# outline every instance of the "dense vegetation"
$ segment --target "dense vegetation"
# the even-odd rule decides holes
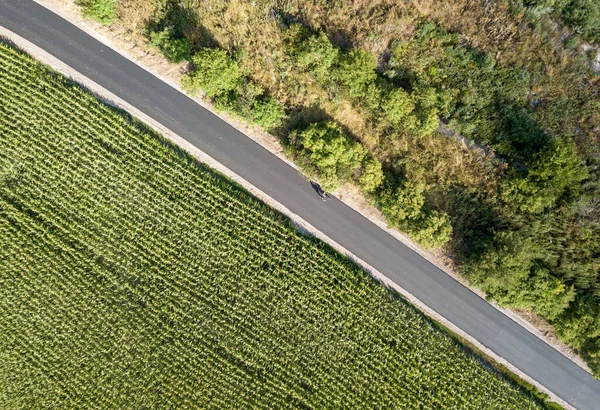
[[[444,247],[470,282],[504,305],[533,311],[554,325],[558,335],[582,354],[596,374],[600,369],[600,148],[600,81],[589,68],[586,55],[578,46],[581,33],[587,41],[596,39],[598,2],[574,0],[508,2],[426,1],[343,1],[212,0],[200,3],[183,0],[132,0],[120,4],[120,24],[136,33],[141,31],[152,44],[168,51],[183,41],[192,65],[183,83],[192,92],[203,91],[217,106],[257,123],[278,136],[296,162],[331,190],[346,182],[357,183],[393,226],[403,230],[425,247]],[[564,31],[553,18],[568,24],[575,32]]]
[[[524,0],[523,3],[533,15],[545,14],[549,14],[556,17],[570,26],[575,32],[580,33],[587,41],[596,42],[600,41],[600,2],[593,0]]]
[[[353,407],[513,409],[537,408],[536,402],[439,329],[423,315],[320,241],[301,235],[283,217],[228,180],[201,165],[125,115],[97,101],[92,95],[0,42],[0,344],[0,407],[5,408],[49,407],[54,408],[300,408]],[[319,134],[320,127],[305,132]]]

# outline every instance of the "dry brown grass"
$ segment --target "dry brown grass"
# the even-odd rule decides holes
[[[342,0],[325,2],[314,0],[183,0],[179,3],[193,12],[199,25],[223,47],[243,54],[243,62],[251,77],[286,105],[296,107],[319,105],[327,114],[345,125],[352,134],[372,148],[383,138],[366,124],[359,111],[348,109],[347,102],[332,98],[309,76],[295,72],[282,63],[286,52],[282,29],[273,17],[275,9],[280,15],[289,16],[324,32],[341,47],[358,47],[378,54],[383,68],[390,44],[394,41],[411,39],[418,21],[425,19],[437,22],[447,29],[459,32],[465,45],[488,52],[503,64],[544,72],[536,79],[534,92],[548,104],[566,98],[582,102],[599,90],[597,84],[581,82],[587,68],[586,64],[578,60],[577,53],[564,49],[561,37],[566,31],[547,19],[543,19],[536,25],[530,23],[523,12],[515,13],[505,1],[493,2],[462,0],[409,0],[402,2],[394,0]],[[144,41],[140,33],[153,14],[156,2],[145,0],[122,0],[118,9],[119,25],[140,43]],[[572,133],[583,132],[597,139],[599,121],[591,114],[579,121],[580,130],[568,130]],[[550,132],[562,131],[550,125]]]

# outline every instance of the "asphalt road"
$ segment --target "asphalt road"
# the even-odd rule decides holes
[[[187,97],[60,17],[30,0],[0,0],[0,24],[40,47],[153,118],[197,147],[303,218],[338,243],[387,276],[427,305],[575,407],[581,409],[600,409],[600,383],[557,351],[390,235],[338,200],[321,201],[309,183],[292,168],[249,138]]]

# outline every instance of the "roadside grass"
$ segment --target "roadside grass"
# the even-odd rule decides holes
[[[482,360],[435,326],[429,319],[321,241],[298,233],[289,220],[226,178],[203,165],[126,114],[100,102],[82,88],[7,45],[0,43],[0,364],[0,407],[126,408],[130,407],[223,408],[298,408],[351,407],[514,409],[537,408],[541,405],[530,394],[498,372],[482,364]]]

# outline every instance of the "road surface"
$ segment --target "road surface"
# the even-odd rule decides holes
[[[0,24],[43,49],[124,100],[188,141],[319,229],[323,233],[391,279],[424,303],[573,406],[580,409],[600,409],[600,382],[553,348],[367,219],[336,199],[324,202],[318,197],[308,181],[302,178],[294,169],[246,136],[181,93],[68,22],[31,0],[0,0]]]

